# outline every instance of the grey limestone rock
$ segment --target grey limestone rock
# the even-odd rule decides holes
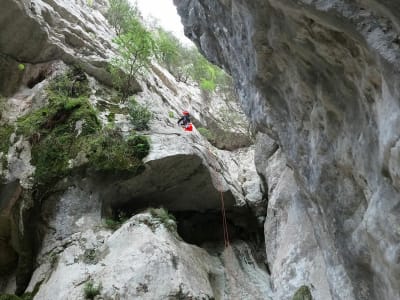
[[[301,269],[300,276],[297,270],[274,288],[278,299],[289,299],[300,286],[312,284],[319,299],[400,299],[398,252],[400,240],[398,233],[400,197],[398,147],[400,122],[399,63],[399,4],[395,1],[358,1],[324,0],[311,1],[271,0],[242,1],[174,0],[188,36],[193,40],[210,60],[221,65],[233,75],[246,114],[250,117],[255,128],[271,137],[279,147],[286,165],[291,169],[289,173],[295,190],[284,193],[278,179],[279,174],[265,176],[264,181],[269,181],[269,199],[266,231],[269,262],[273,265],[279,261],[275,253],[286,243],[302,252],[285,254],[285,259],[291,267]],[[269,143],[260,144],[256,164],[261,163],[259,172],[265,173],[265,162],[270,156]],[[292,240],[282,228],[282,222],[302,229],[303,242]],[[272,281],[279,282],[282,277],[281,270],[272,268]],[[317,274],[327,274],[317,279],[311,278],[317,264],[320,270]],[[277,234],[273,230],[273,222],[278,222]],[[298,281],[303,271],[310,274]],[[311,264],[303,265],[309,259]],[[317,254],[310,258],[309,253]],[[303,216],[299,218],[293,212]]]

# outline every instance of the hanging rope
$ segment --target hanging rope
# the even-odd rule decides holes
[[[225,248],[227,248],[230,246],[229,235],[228,227],[227,222],[225,206],[223,192],[222,184],[220,180],[219,174],[217,173],[216,169],[218,168],[214,167],[215,171],[215,175],[217,187],[217,189],[220,193],[221,206],[222,222],[223,226],[224,244]],[[211,149],[207,148],[208,152],[209,160],[211,163],[211,158],[215,156],[210,150]]]

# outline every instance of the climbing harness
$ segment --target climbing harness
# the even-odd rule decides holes
[[[184,126],[181,127],[185,130],[183,131],[193,131],[193,127],[192,123],[189,123]]]

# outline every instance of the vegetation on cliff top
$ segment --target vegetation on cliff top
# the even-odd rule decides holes
[[[201,89],[206,92],[211,92],[218,89],[225,93],[229,92],[231,97],[233,90],[232,80],[223,70],[207,61],[198,51],[196,47],[186,47],[171,33],[164,30],[158,26],[150,30],[145,27],[142,23],[140,14],[136,6],[132,6],[128,0],[110,0],[110,6],[106,16],[111,26],[115,29],[117,36],[114,40],[116,44],[119,55],[113,59],[111,71],[113,74],[115,84],[121,92],[123,100],[129,96],[133,84],[135,76],[148,68],[151,64],[151,59],[156,58],[172,74],[180,81],[186,82],[189,78],[198,83]],[[120,74],[122,69],[126,75]]]

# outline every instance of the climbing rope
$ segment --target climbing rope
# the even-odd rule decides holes
[[[222,184],[219,175],[216,170],[217,170],[217,166],[214,166],[215,174],[217,189],[220,193],[221,207],[222,222],[223,226],[224,244],[225,248],[228,248],[230,245],[229,234],[227,222],[225,206]],[[215,156],[208,147],[207,147],[209,159],[210,163],[212,160],[210,159],[214,156],[216,161],[217,160]]]

